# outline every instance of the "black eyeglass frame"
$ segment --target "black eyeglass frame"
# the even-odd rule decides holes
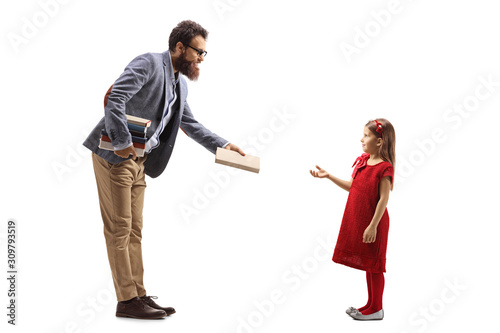
[[[203,55],[203,57],[206,57],[207,53],[206,49],[205,51],[204,51],[191,46],[192,45],[186,44],[183,43],[183,45],[184,45],[191,48],[196,51],[197,51],[197,55],[199,56]]]

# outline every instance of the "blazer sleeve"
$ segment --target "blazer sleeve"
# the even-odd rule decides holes
[[[105,115],[105,127],[115,150],[119,150],[124,149],[132,145],[131,136],[128,129],[125,111],[125,105],[149,80],[154,70],[154,65],[150,54],[144,54],[137,57],[128,64],[124,71],[114,83],[108,96],[104,111]]]
[[[184,108],[181,120],[180,127],[188,136],[206,148],[206,149],[215,154],[217,147],[225,147],[229,142],[216,134],[212,132],[205,127],[195,119],[191,111],[187,101],[185,101]]]

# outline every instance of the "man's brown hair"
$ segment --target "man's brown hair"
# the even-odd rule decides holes
[[[177,25],[172,31],[169,38],[169,50],[175,53],[176,45],[179,41],[185,45],[188,45],[194,37],[200,35],[206,40],[208,35],[208,31],[202,27],[202,26],[195,22],[190,20],[184,20]]]

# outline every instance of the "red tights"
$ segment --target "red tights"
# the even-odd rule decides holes
[[[368,301],[366,305],[358,309],[363,315],[371,314],[377,312],[383,308],[382,303],[383,293],[385,281],[383,273],[376,273],[366,272],[366,276],[368,292]]]

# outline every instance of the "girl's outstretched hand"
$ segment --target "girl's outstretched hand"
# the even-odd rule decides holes
[[[329,176],[329,173],[323,169],[316,165],[316,167],[318,170],[319,171],[310,170],[311,175],[314,177],[320,178],[324,178]]]
[[[370,224],[365,230],[363,234],[363,243],[371,243],[375,242],[376,238],[377,229]]]

